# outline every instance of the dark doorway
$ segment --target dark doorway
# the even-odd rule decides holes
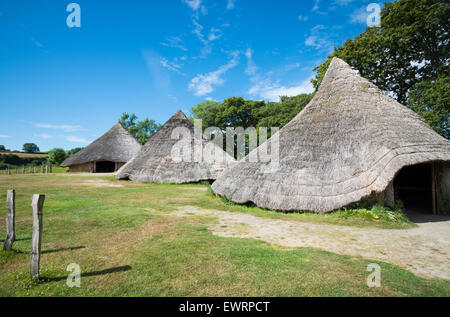
[[[96,173],[110,173],[115,171],[115,162],[105,161],[98,161],[100,162],[96,162]]]
[[[394,181],[394,186],[396,199],[400,199],[404,204],[407,211],[410,211],[433,214],[432,205],[432,169],[431,164],[419,164],[402,168],[395,178]]]

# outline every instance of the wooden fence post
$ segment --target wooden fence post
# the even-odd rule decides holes
[[[25,166],[23,166],[22,169],[22,174],[25,174]]]
[[[33,169],[33,173],[36,174],[36,167],[34,165]]]
[[[40,255],[41,249],[42,234],[43,224],[42,217],[43,219],[43,207],[45,199],[45,195],[39,194],[35,194],[32,198],[32,202],[31,204],[32,208],[33,222],[32,245],[31,249],[30,270],[30,274],[32,279],[39,278]]]
[[[44,165],[41,165],[41,174],[45,173],[44,172]]]
[[[46,165],[45,168],[45,172],[47,175],[48,171],[48,165]]]
[[[15,240],[15,190],[7,190],[6,209],[7,207],[6,226],[6,237],[3,248],[3,251],[10,251]]]
[[[8,166],[7,170],[7,174],[10,175],[11,175],[11,172],[9,166]]]

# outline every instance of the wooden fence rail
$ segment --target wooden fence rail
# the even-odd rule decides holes
[[[38,166],[30,166],[26,167],[24,166],[20,167],[16,167],[0,169],[0,175],[16,175],[23,174],[21,175],[28,174],[49,174],[53,172],[53,166],[51,165],[42,165]]]

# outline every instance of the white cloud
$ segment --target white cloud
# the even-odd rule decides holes
[[[227,9],[230,10],[234,9],[235,5],[235,1],[237,0],[228,0],[227,5]]]
[[[76,143],[81,143],[86,144],[90,143],[89,141],[83,138],[75,136],[67,136],[66,138],[69,142]]]
[[[34,136],[44,139],[50,139],[54,137],[52,135],[44,134],[34,134]]]
[[[359,24],[363,24],[367,23],[367,18],[369,13],[367,11],[366,7],[362,7],[353,11],[350,15],[350,22],[352,23]]]
[[[34,126],[38,128],[49,129],[57,130],[61,130],[65,132],[72,132],[85,130],[80,126],[78,125],[55,125],[49,124],[35,123]]]
[[[10,136],[8,135],[4,135],[0,134],[0,138],[10,138]]]
[[[233,52],[231,60],[226,64],[221,66],[215,71],[204,74],[199,74],[191,80],[189,85],[189,89],[194,92],[194,95],[199,96],[203,96],[209,94],[215,90],[215,86],[219,86],[225,83],[225,80],[221,76],[225,74],[229,70],[236,66],[238,63],[238,52]]]
[[[310,17],[306,16],[299,15],[298,17],[298,21],[307,21],[310,19],[308,18]]]
[[[187,4],[193,11],[198,11],[198,10],[200,7],[202,0],[182,0],[182,2]]]
[[[189,50],[185,47],[183,40],[181,38],[177,37],[169,37],[168,39],[167,37],[165,42],[161,42],[161,45],[169,47],[181,49],[181,50],[185,51]]]
[[[310,78],[297,84],[290,86],[282,86],[277,83],[273,83],[269,80],[263,81],[254,85],[248,92],[251,95],[260,97],[266,100],[273,101],[279,101],[281,96],[295,96],[300,94],[313,93],[314,89],[311,82],[311,78]]]

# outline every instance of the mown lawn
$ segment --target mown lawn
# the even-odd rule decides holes
[[[406,227],[410,224],[391,224],[355,217],[328,216],[278,213],[255,208],[231,205],[208,194],[203,184],[185,185],[157,185],[114,181],[109,177],[90,177],[54,175],[13,175],[0,177],[0,206],[5,206],[6,189],[16,188],[17,217],[16,222],[17,239],[11,252],[0,252],[0,296],[450,296],[450,281],[422,279],[395,265],[379,262],[382,269],[382,288],[370,288],[366,286],[367,265],[375,261],[357,257],[345,256],[308,248],[288,249],[249,239],[224,238],[213,235],[206,227],[211,217],[179,217],[169,214],[179,206],[187,205],[224,210],[246,212],[263,217],[286,218],[301,221],[347,224],[357,226]],[[29,260],[32,226],[30,201],[33,193],[45,193],[43,248],[41,260],[41,280],[32,282],[29,278]],[[78,263],[82,270],[81,288],[70,288],[66,285],[67,267],[71,263]],[[84,185],[87,180],[105,180],[125,187],[97,187]],[[0,228],[0,239],[3,244],[5,229],[3,224]],[[3,207],[1,218],[7,213]]]

